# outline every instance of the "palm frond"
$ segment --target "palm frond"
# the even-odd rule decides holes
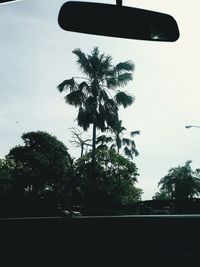
[[[113,138],[111,137],[106,137],[106,143],[113,142]]]
[[[71,89],[69,90],[72,91],[77,89],[77,85],[74,79],[75,78],[73,78],[65,80],[57,86],[58,90],[61,92],[63,92],[65,90]]]
[[[104,120],[105,120],[106,114],[107,112],[104,105],[100,104],[99,105],[99,113]]]
[[[117,77],[116,72],[116,71],[115,67],[111,66],[110,65],[109,69],[107,69],[106,73],[105,73],[107,77]]]
[[[88,55],[88,61],[90,65],[92,68],[91,77],[93,78],[97,78],[97,75],[99,79],[101,79],[105,70],[104,69],[108,68],[105,54],[99,54],[99,50],[98,47],[94,47],[93,51],[92,51],[91,55]]]
[[[126,130],[127,129],[123,126],[122,125],[122,120],[118,120],[116,123],[116,128],[117,126],[116,130],[120,133]]]
[[[84,129],[84,131],[87,131],[89,127],[92,122],[91,115],[87,110],[81,107],[79,109],[78,115],[76,120],[78,121],[78,125]]]
[[[106,100],[104,104],[105,106],[105,110],[108,112],[106,113],[113,112],[117,112],[118,111],[118,107],[115,100],[110,98]]]
[[[126,107],[131,105],[134,101],[134,97],[130,95],[120,91],[115,95],[115,99],[118,105],[123,105],[124,108],[126,108]]]
[[[131,140],[127,138],[123,138],[122,141],[123,145],[125,145],[129,146],[131,144]]]
[[[78,86],[78,88],[84,92],[88,93],[90,91],[90,87],[89,86],[86,82],[81,82]]]
[[[122,86],[123,87],[127,85],[128,83],[129,82],[133,79],[132,74],[133,73],[126,73],[128,72],[121,74],[117,77],[118,79],[118,86]]]
[[[121,62],[118,64],[117,64],[115,68],[118,73],[119,74],[120,74],[127,71],[134,71],[135,67],[134,63],[131,61],[124,61],[126,62]]]
[[[96,142],[97,144],[102,143],[103,144],[104,143],[108,143],[113,141],[112,137],[107,137],[106,135],[102,135],[98,137],[97,136]]]
[[[115,77],[108,77],[106,80],[106,84],[109,89],[113,89],[117,87],[118,87],[118,79]]]
[[[85,97],[82,91],[80,90],[76,90],[78,91],[73,91],[65,96],[64,98],[66,102],[67,103],[71,105],[74,105],[76,107],[81,106],[83,101],[84,101]]]
[[[111,66],[112,58],[110,55],[105,56],[105,54],[101,54],[99,57],[99,61],[101,62],[101,66],[100,70],[101,68],[101,73],[105,75],[109,75],[109,71],[111,70]]]
[[[103,114],[101,114],[98,112],[97,111],[94,115],[96,127],[102,131],[103,132],[104,132],[106,127],[105,120],[105,116],[104,118]]]
[[[116,121],[118,121],[118,108],[114,100],[110,99],[108,99],[104,104],[104,111],[105,109],[104,115],[104,119],[107,125],[106,124],[105,130],[109,129],[107,128],[110,127],[112,129],[116,128],[115,127]]]
[[[95,106],[96,108],[96,103],[94,97],[92,96],[88,96],[90,97],[86,98],[84,103],[83,103],[86,108],[88,111],[89,112],[92,114],[93,112],[93,115],[96,109]]]
[[[96,75],[99,71],[101,67],[101,63],[98,57],[93,55],[88,55],[88,61],[91,67],[91,71],[90,76],[93,78],[95,78],[95,73]]]
[[[131,140],[131,147],[134,148],[136,147],[135,141],[133,140]]]
[[[128,147],[124,147],[124,152],[127,157],[133,159],[133,156],[131,151]]]
[[[101,150],[108,149],[108,146],[106,144],[102,144],[96,147],[98,148],[96,149]]]
[[[96,144],[98,144],[104,142],[104,141],[106,137],[105,135],[102,135],[96,138]]]
[[[114,126],[113,130],[116,135],[120,135],[123,134],[124,131],[126,131],[126,128],[122,126],[122,120],[117,119]]]
[[[101,90],[99,94],[99,100],[102,102],[104,102],[108,100],[109,98],[109,97],[105,90]]]
[[[82,52],[80,48],[76,49],[75,48],[72,52],[76,55],[78,59],[77,58],[77,63],[79,67],[83,72],[84,73],[89,76],[90,76],[90,75],[92,71],[92,69],[87,57],[85,54],[85,53]]]
[[[107,127],[104,129],[107,130],[108,127],[109,129],[109,127],[114,130],[116,122],[118,119],[118,113],[116,109],[112,109],[114,110],[110,110],[110,111],[105,113],[105,120],[107,124]]]
[[[135,147],[136,146],[132,146],[131,149],[132,154],[136,156],[136,157],[139,156],[139,152],[138,151]]]
[[[93,57],[98,57],[99,55],[99,48],[96,46],[95,46],[92,51],[91,54]]]
[[[140,135],[140,131],[132,131],[130,134],[131,137],[133,137],[137,135]]]

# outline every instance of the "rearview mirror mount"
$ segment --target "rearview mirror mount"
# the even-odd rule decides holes
[[[116,5],[96,3],[70,1],[65,3],[60,10],[58,18],[58,22],[61,28],[67,31],[99,35],[122,38],[157,41],[174,42],[179,38],[179,31],[178,26],[174,18],[167,14],[141,9],[123,6],[122,5],[122,1],[118,0]]]

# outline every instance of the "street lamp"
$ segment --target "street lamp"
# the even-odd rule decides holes
[[[184,127],[188,129],[193,127],[200,128],[200,126],[194,125],[188,125]]]

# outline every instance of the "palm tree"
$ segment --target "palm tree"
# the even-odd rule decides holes
[[[161,188],[161,190],[164,190],[167,194],[171,196],[171,198],[180,199],[184,199],[191,198],[200,194],[200,181],[199,174],[198,170],[194,171],[192,169],[190,165],[192,161],[187,161],[184,166],[180,166],[173,168],[170,169],[167,175],[162,178],[158,184]]]
[[[171,199],[171,196],[164,190],[159,190],[159,192],[156,192],[154,196],[153,195],[152,200],[167,200]]]
[[[122,126],[122,120],[117,120],[113,129],[110,129],[114,136],[112,137],[107,137],[106,135],[102,135],[98,137],[96,143],[99,144],[98,148],[103,148],[108,147],[107,144],[112,142],[113,143],[110,148],[113,149],[117,150],[118,153],[120,153],[120,149],[124,148],[123,149],[123,151],[126,156],[131,159],[133,159],[134,156],[138,156],[140,154],[139,153],[136,148],[136,145],[133,139],[134,136],[140,134],[140,131],[133,131],[130,133],[130,137],[132,138],[127,138],[123,137],[126,130],[126,128]]]
[[[98,144],[97,149],[102,149],[100,150],[105,149],[109,148],[108,147],[107,144],[111,142],[113,142],[113,138],[109,136],[103,135],[99,135],[101,136],[98,136],[96,140],[96,142],[97,146]]]
[[[95,166],[96,140],[96,132],[98,128],[103,132],[108,127],[113,128],[118,118],[118,110],[121,105],[125,108],[134,102],[134,97],[118,89],[120,87],[125,87],[132,78],[132,73],[134,70],[134,64],[130,61],[122,62],[113,67],[112,63],[112,59],[110,55],[100,54],[98,47],[94,47],[94,48],[90,55],[87,55],[79,49],[72,50],[77,57],[77,63],[80,69],[85,75],[85,80],[79,83],[73,78],[65,80],[57,86],[60,92],[69,91],[65,97],[65,102],[78,108],[78,115],[76,119],[79,126],[83,128],[86,132],[91,125],[93,126],[92,145],[92,165]]]
[[[98,47],[94,47],[94,48],[90,55],[87,55],[80,50],[82,49],[76,49],[72,51],[76,56],[78,66],[85,76],[83,81],[79,83],[73,78],[65,80],[57,86],[60,92],[69,91],[65,97],[65,102],[78,108],[78,115],[76,119],[79,125],[85,131],[87,131],[91,124],[93,126],[92,143],[92,150],[91,173],[89,174],[91,177],[91,185],[90,196],[88,196],[88,205],[92,205],[92,201],[93,197],[96,178],[95,160],[96,156],[96,132],[99,128],[103,133],[108,127],[113,128],[118,118],[118,110],[121,105],[125,108],[131,105],[134,101],[134,97],[118,89],[127,85],[132,79],[132,73],[134,69],[134,64],[130,61],[122,62],[116,65],[117,66],[112,65],[112,59],[110,55],[100,54]]]
[[[114,143],[112,146],[112,148],[116,148],[119,154],[121,148],[123,147],[123,151],[125,155],[129,158],[133,159],[133,156],[138,156],[139,154],[139,153],[136,148],[136,145],[133,139],[123,137],[124,133],[126,130],[126,128],[122,126],[122,120],[118,120],[114,128]],[[140,131],[133,131],[130,133],[130,137],[133,137],[140,134]]]

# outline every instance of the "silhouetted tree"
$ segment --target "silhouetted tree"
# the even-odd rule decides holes
[[[78,112],[77,121],[79,126],[86,130],[88,129],[90,125],[93,125],[92,148],[92,162],[94,167],[95,162],[96,146],[96,130],[99,129],[104,132],[108,126],[113,128],[115,123],[118,118],[118,109],[121,104],[125,108],[133,103],[134,99],[133,96],[119,90],[117,88],[126,86],[132,79],[132,73],[134,69],[134,64],[130,61],[122,62],[116,65],[117,66],[112,65],[112,59],[110,55],[100,54],[98,47],[95,47],[89,56],[87,55],[79,49],[72,50],[77,57],[77,63],[80,69],[85,75],[85,81],[79,83],[73,78],[65,80],[57,86],[60,92],[69,91],[65,98],[65,102],[78,108]]]
[[[47,187],[56,192],[60,192],[65,184],[69,178],[72,170],[72,160],[65,145],[55,137],[45,132],[39,131],[34,132],[29,132],[22,135],[22,138],[24,142],[24,145],[17,146],[11,149],[9,153],[6,158],[15,162],[15,167],[13,173],[13,177],[15,184],[15,189],[19,192],[24,192],[25,189],[30,192],[39,193]]]
[[[200,183],[199,172],[198,170],[194,171],[192,169],[190,165],[192,161],[187,161],[184,166],[180,166],[173,168],[170,169],[167,175],[162,178],[158,184],[159,185],[161,190],[167,193],[171,198],[178,199],[184,199],[191,198],[200,194]]]
[[[95,162],[96,156],[96,134],[97,128],[104,132],[108,127],[113,128],[118,118],[118,110],[121,105],[125,108],[134,102],[134,97],[118,89],[118,88],[126,86],[132,79],[132,73],[134,69],[134,64],[130,61],[122,62],[114,66],[112,63],[112,59],[110,55],[100,54],[98,47],[94,47],[94,48],[90,55],[87,55],[80,50],[82,49],[76,49],[72,51],[77,56],[77,63],[80,69],[85,75],[84,81],[79,83],[73,78],[65,80],[60,84],[58,86],[59,91],[62,92],[66,90],[68,93],[65,97],[65,102],[78,108],[78,114],[77,119],[78,125],[87,131],[91,124],[93,128],[92,133],[92,155],[91,159],[92,165],[90,172],[91,181],[90,200],[91,205],[92,205],[94,194],[94,185],[96,177],[94,174],[96,171],[96,166]]]
[[[134,156],[138,156],[139,154],[138,150],[136,149],[136,145],[134,140],[133,139],[134,136],[140,134],[140,131],[132,131],[130,134],[130,138],[124,137],[124,136],[126,129],[126,128],[122,126],[122,120],[118,120],[115,125],[113,129],[110,129],[112,134],[111,136],[102,135],[98,137],[96,143],[100,145],[98,147],[99,149],[108,147],[108,143],[111,143],[110,149],[115,149],[119,154],[120,152],[120,150],[123,149],[123,152],[125,156],[131,159],[133,159]]]
[[[95,198],[93,200],[95,204],[95,208],[98,209],[114,208],[119,207],[130,204],[141,199],[142,190],[135,187],[135,183],[137,182],[138,170],[135,164],[117,153],[115,150],[105,149],[103,150],[97,150],[96,159],[96,177],[95,181],[94,194]],[[79,176],[80,181],[79,192],[83,202],[87,206],[87,200],[88,192],[90,189],[90,182],[88,174],[91,167],[91,157],[92,155],[91,152],[76,161],[76,172]]]
[[[167,200],[172,198],[171,195],[164,190],[160,190],[160,191],[155,193],[155,195],[151,198],[154,200]]]
[[[15,163],[11,160],[5,159],[0,159],[0,193],[4,193],[11,192],[12,190],[12,181],[13,171],[15,167]]]

